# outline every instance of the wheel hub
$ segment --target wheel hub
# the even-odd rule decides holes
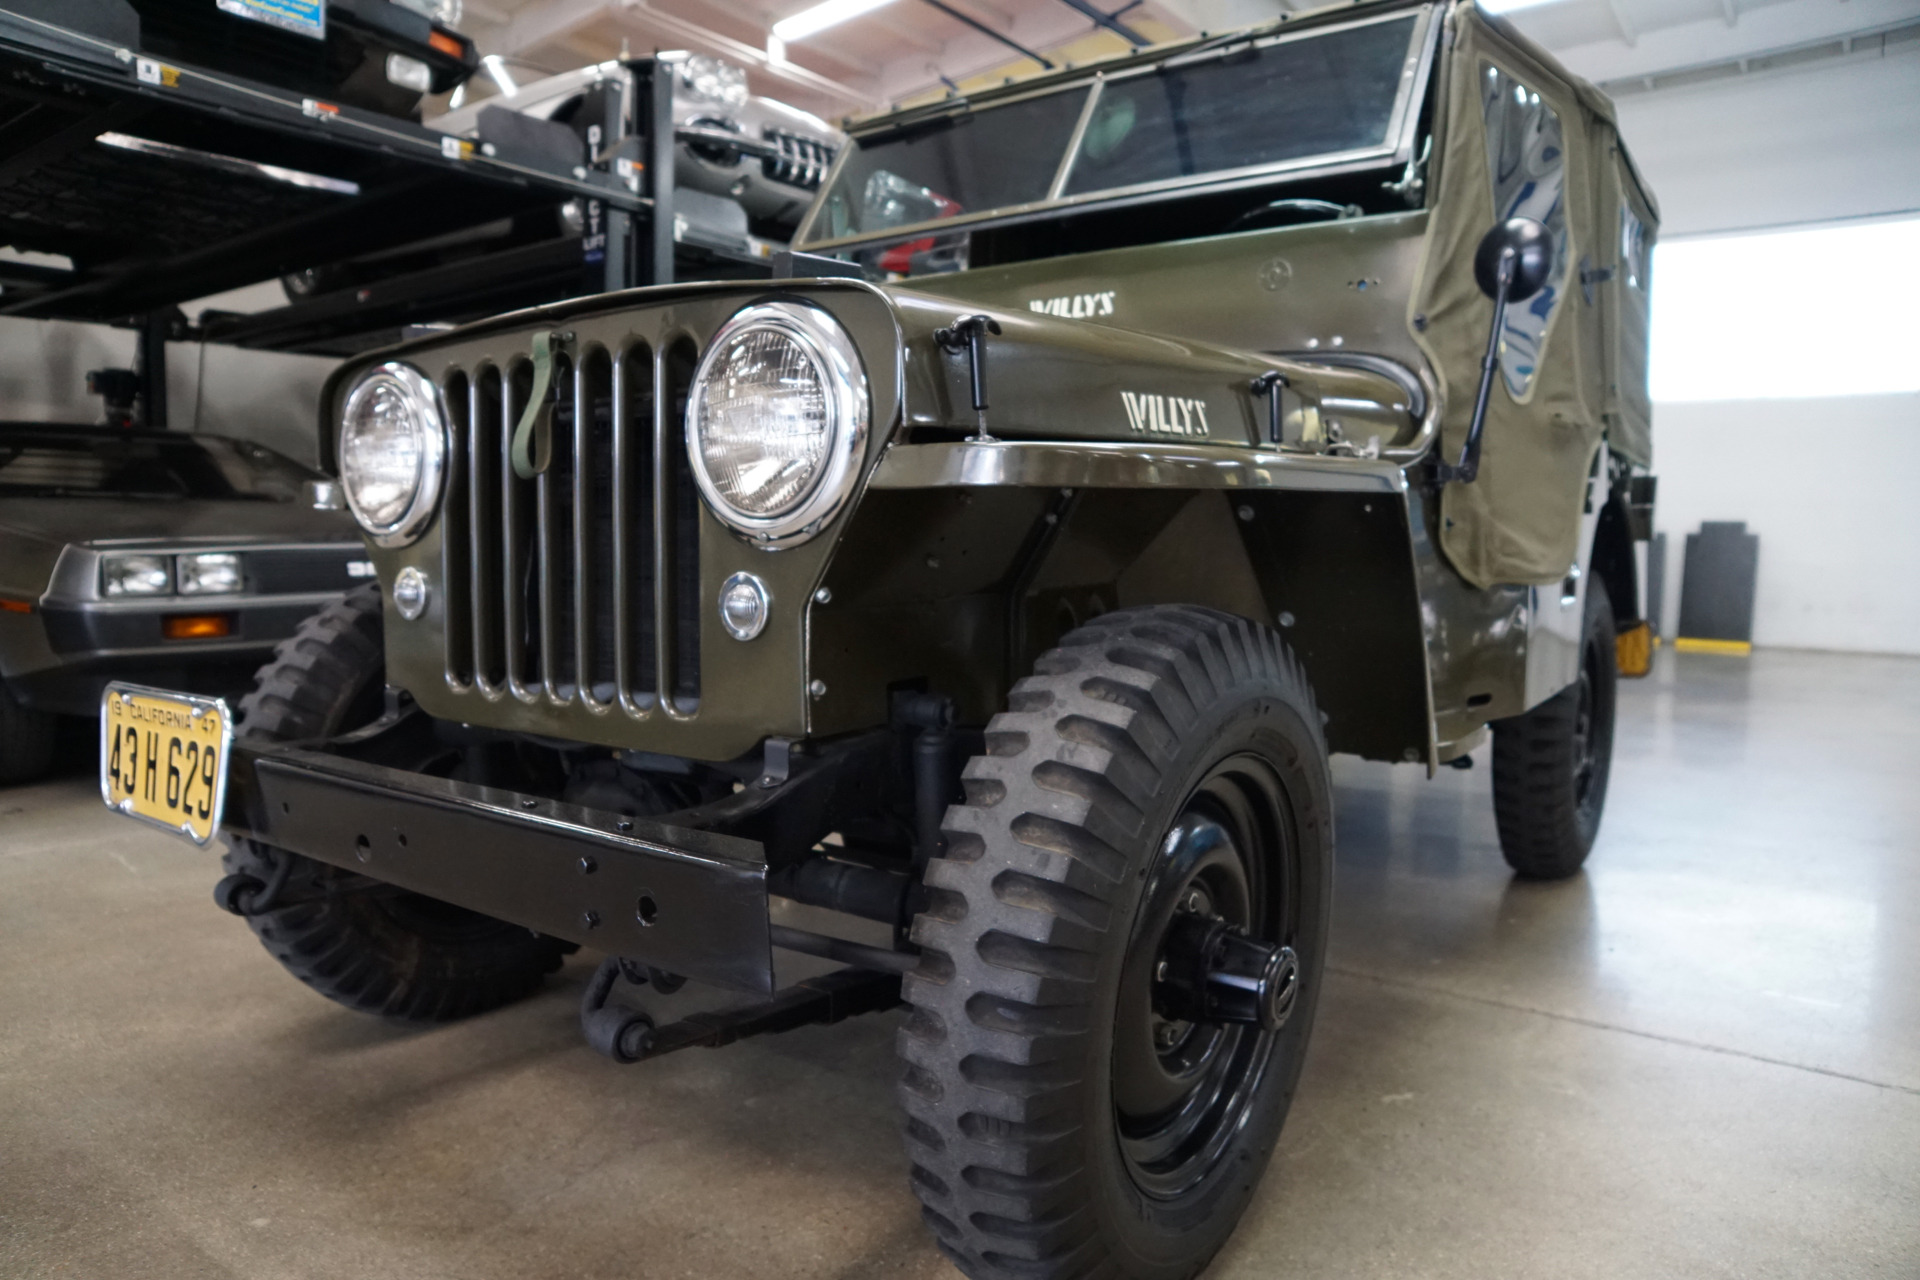
[[[1162,963],[1156,966],[1153,1007],[1173,1027],[1179,1022],[1252,1025],[1268,1032],[1278,1032],[1288,1021],[1299,989],[1299,962],[1291,947],[1258,941],[1220,916],[1198,911],[1181,911],[1170,924],[1162,948]]]
[[[1142,890],[1118,999],[1111,1078],[1117,1135],[1132,1180],[1154,1198],[1176,1198],[1216,1173],[1259,1090],[1270,1058],[1301,991],[1302,973],[1287,926],[1286,849],[1275,838],[1282,801],[1265,765],[1248,757],[1233,757],[1216,766],[1166,832]]]

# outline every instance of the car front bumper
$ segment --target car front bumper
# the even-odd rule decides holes
[[[307,750],[240,739],[233,743],[225,814],[229,837],[250,837],[362,876],[709,983],[762,996],[773,991],[766,863],[759,843]]]

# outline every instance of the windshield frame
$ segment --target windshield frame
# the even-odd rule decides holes
[[[792,239],[793,249],[814,253],[879,246],[929,236],[1029,221],[1063,211],[1144,202],[1169,192],[1213,192],[1263,184],[1286,175],[1334,174],[1368,168],[1408,164],[1413,158],[1420,112],[1433,69],[1442,24],[1435,4],[1397,6],[1359,19],[1269,28],[1199,42],[1197,46],[1142,65],[1102,66],[1029,92],[996,96],[976,108],[964,99],[878,120],[867,129],[852,131]],[[1086,130],[1107,85],[1157,73],[1163,68],[1196,66],[1241,52],[1407,18],[1411,13],[1416,22],[1382,145],[1178,177],[1069,196],[1064,194]],[[989,111],[1040,96],[1088,91],[1045,198],[1036,201],[828,239],[811,238],[838,178],[865,135],[888,134],[925,123],[978,110]]]

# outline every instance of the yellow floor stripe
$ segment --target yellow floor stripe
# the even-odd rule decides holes
[[[1750,656],[1752,649],[1752,643],[1744,641],[1680,637],[1674,640],[1674,648],[1679,652],[1708,653],[1739,656]]]

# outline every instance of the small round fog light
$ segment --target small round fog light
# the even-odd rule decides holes
[[[739,641],[749,641],[758,636],[765,627],[769,612],[769,597],[764,583],[753,574],[738,571],[725,580],[719,594],[719,610],[722,623],[730,636]]]
[[[427,607],[429,591],[426,576],[416,568],[409,566],[402,569],[394,581],[392,596],[395,607],[404,620],[413,621],[421,617]]]

